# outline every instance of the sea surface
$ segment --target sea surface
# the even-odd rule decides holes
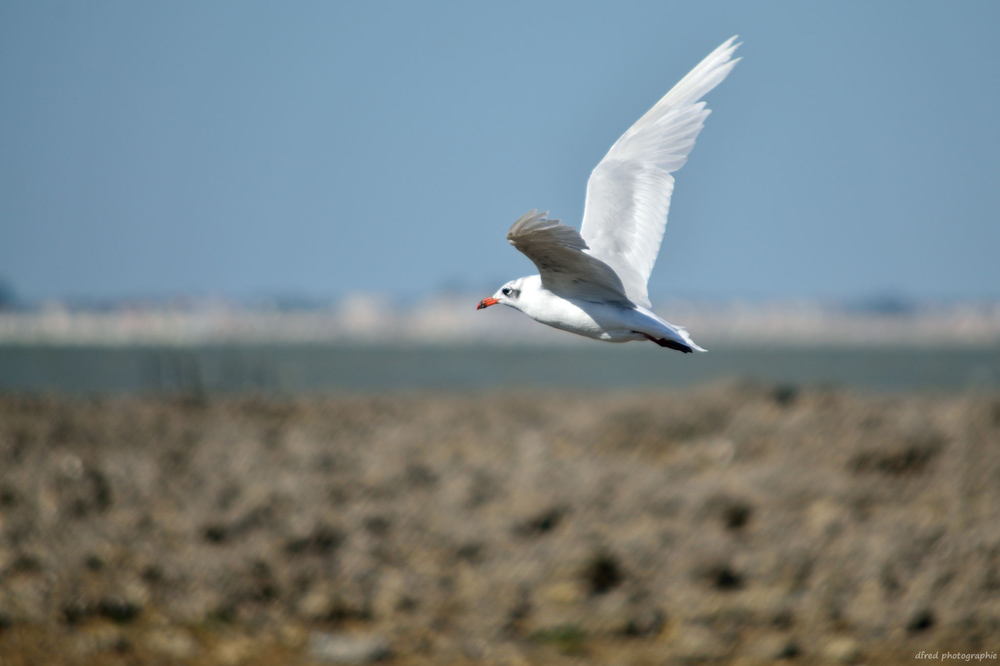
[[[686,355],[645,345],[613,345],[594,343],[555,347],[442,345],[390,346],[331,344],[220,345],[202,346],[63,346],[14,344],[0,345],[0,392],[95,394],[149,393],[370,393],[419,390],[458,391],[521,388],[569,388],[580,390],[678,388],[732,378],[772,383],[837,386],[878,391],[1000,391],[1000,347],[750,347],[717,347],[708,353]]]

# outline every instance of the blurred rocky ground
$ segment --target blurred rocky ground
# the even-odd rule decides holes
[[[972,652],[1000,650],[1000,397],[993,395],[864,395],[837,390],[727,383],[684,393],[492,393],[319,398],[0,398],[0,664],[26,664],[695,664],[910,664],[919,650]]]

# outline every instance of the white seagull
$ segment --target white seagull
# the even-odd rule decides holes
[[[702,350],[683,327],[667,322],[652,312],[646,286],[661,244],[674,183],[673,173],[683,166],[710,112],[702,98],[725,78],[739,60],[731,58],[738,45],[735,35],[712,52],[682,79],[617,140],[589,176],[582,226],[580,232],[533,209],[516,221],[507,233],[507,240],[532,261],[540,273],[506,282],[493,296],[480,300],[477,310],[499,303],[513,307],[543,324],[595,339],[612,342],[645,340],[686,353]]]

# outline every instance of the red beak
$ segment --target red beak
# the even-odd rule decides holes
[[[499,302],[498,299],[492,297],[488,297],[481,300],[477,306],[477,310],[483,309],[496,304]]]

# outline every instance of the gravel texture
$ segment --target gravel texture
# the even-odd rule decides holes
[[[506,393],[317,398],[0,398],[0,664],[570,664],[912,663],[918,651],[1000,651],[1000,396],[864,395],[828,389],[725,383],[687,392],[591,394]]]

